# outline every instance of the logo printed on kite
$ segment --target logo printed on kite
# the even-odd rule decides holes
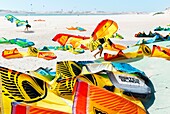
[[[139,80],[134,78],[130,77],[119,76],[119,77],[123,83],[124,82],[136,83],[140,84]]]

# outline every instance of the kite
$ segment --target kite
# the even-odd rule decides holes
[[[11,39],[8,41],[12,44],[16,44],[21,47],[23,48],[28,47],[35,45],[34,42],[28,40],[23,38],[14,38],[16,39]]]
[[[129,62],[127,61],[134,61],[139,60],[143,58],[145,56],[151,55],[151,51],[149,47],[147,45],[141,44],[136,52],[128,52],[124,53],[121,49],[115,56],[114,54],[104,53],[104,60],[107,61],[118,61],[118,62],[122,61],[126,62],[125,61]]]
[[[45,51],[41,52],[39,51],[37,56],[38,58],[42,58],[46,60],[52,60],[57,58],[57,56],[52,52],[48,52],[50,51],[44,52]]]
[[[9,39],[9,40],[3,37],[1,38],[0,39],[0,44],[15,44],[23,48],[29,47],[35,45],[34,42],[28,40],[23,38],[21,38]]]
[[[66,29],[71,30],[77,30],[81,32],[84,31],[85,31],[87,30],[81,27],[71,27]]]
[[[100,38],[105,38],[103,37],[108,38],[109,38],[118,30],[118,26],[117,23],[111,20],[107,19],[103,20],[97,25],[97,26],[93,32],[91,36],[93,40],[96,40]]]
[[[64,46],[70,38],[79,39],[81,40],[90,39],[90,37],[83,36],[79,36],[67,34],[64,34],[60,33],[62,34],[58,34],[51,40],[56,41],[60,44]]]
[[[120,91],[116,91],[119,93],[113,92],[111,92],[93,85],[91,85],[85,82],[81,81],[77,81],[75,88],[74,102],[73,107],[73,113],[77,114],[86,112],[86,114],[92,114],[90,113],[99,114],[97,113],[104,114],[126,114],[146,114],[146,111],[142,104],[140,100],[133,98],[129,98],[121,93]]]
[[[15,23],[17,27],[24,26],[26,26],[28,23],[26,21],[22,20],[20,20],[14,16],[10,14],[6,14],[8,15],[5,15],[6,19],[12,23]]]
[[[26,52],[19,52],[17,48],[16,48],[9,50],[5,49],[2,53],[2,56],[7,59],[12,59],[16,58],[29,57],[27,56],[31,57],[35,57],[42,58],[46,60],[50,60],[58,58],[57,57],[53,52],[47,51],[48,52],[44,51],[38,51],[38,49],[34,47],[28,47],[28,51]]]
[[[105,42],[110,38],[111,38],[113,34],[117,32],[118,28],[118,27],[117,23],[112,20],[106,19],[104,20],[102,20],[97,26],[93,32],[90,38],[89,47],[88,47],[90,51],[96,50],[99,45],[101,45],[101,42],[100,44],[99,39],[103,38],[105,41]]]
[[[158,33],[153,33],[150,31],[149,30],[149,34],[147,34],[144,32],[138,32],[136,35],[135,33],[135,37],[153,37]]]
[[[109,38],[103,45],[103,48],[107,50],[116,51],[118,51],[127,49],[127,47],[119,44],[113,43],[112,42]]]
[[[153,45],[152,54],[151,52],[151,57],[155,57],[164,58],[168,60],[170,60],[170,49],[167,48],[162,46]]]
[[[147,40],[143,39],[138,41],[135,45],[144,44],[148,44],[158,42],[165,41],[169,41],[170,39],[169,35],[166,35],[165,37],[158,33],[152,38]]]
[[[2,57],[7,58],[5,59],[18,58],[22,58],[24,56],[17,50],[19,49],[15,48],[10,50],[5,49],[2,53]]]
[[[136,59],[139,60],[143,58],[143,54],[135,52],[131,52],[123,53],[121,50],[115,55],[107,53],[104,53],[104,60],[107,61],[120,61],[118,62],[126,60],[128,60],[129,62],[130,58],[132,62],[134,60],[135,62]]]
[[[166,28],[159,26],[155,28],[154,31],[170,31],[170,28]]]
[[[107,53],[104,53],[104,58],[101,58],[95,61],[103,61],[103,59],[106,61],[123,62],[131,62],[142,59],[144,56],[153,57],[166,58],[164,59],[170,60],[170,49],[167,48],[162,46],[155,45],[151,46],[153,47],[151,48],[148,46],[144,44],[140,44],[140,45],[137,51],[135,52],[128,52],[124,53],[124,52],[120,50],[116,55]]]
[[[67,51],[72,53],[75,54],[80,54],[85,52],[83,48],[73,48],[73,46],[69,44],[67,44],[63,46],[62,45],[58,46],[44,46],[44,47],[39,49],[39,51],[44,51],[57,50]]]
[[[17,114],[22,112],[18,112],[17,108],[22,109],[19,111],[24,111],[23,114],[27,114],[24,110],[34,114],[46,112],[63,112],[63,114],[67,114],[72,112],[72,106],[71,108],[72,103],[73,102],[65,99],[64,100],[53,93],[48,85],[49,84],[40,79],[27,74],[10,69],[4,67],[0,67],[0,75],[2,82],[2,103],[3,113],[6,114]],[[27,108],[26,110],[26,107],[29,107],[29,109]],[[16,103],[17,101],[17,105]]]

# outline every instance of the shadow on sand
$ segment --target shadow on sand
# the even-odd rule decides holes
[[[34,33],[34,31],[22,31],[25,33]]]

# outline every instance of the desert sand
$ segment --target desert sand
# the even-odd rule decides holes
[[[25,38],[35,43],[35,47],[40,48],[44,46],[51,46],[60,45],[56,42],[52,41],[52,39],[56,34],[61,33],[73,34],[74,35],[90,36],[95,28],[98,24],[100,22],[104,19],[110,19],[116,21],[119,27],[118,32],[125,38],[122,40],[116,39],[112,39],[113,42],[121,44],[121,45],[130,46],[134,45],[139,39],[134,37],[134,34],[144,31],[147,33],[150,31],[154,32],[153,29],[159,26],[167,27],[166,25],[170,23],[169,19],[170,15],[165,14],[153,16],[148,14],[149,15],[138,15],[132,14],[134,15],[90,15],[86,16],[82,15],[76,16],[17,16],[17,18],[24,20],[28,20],[32,27],[29,29],[29,33],[24,31],[25,27],[24,26],[20,27],[16,27],[15,24],[11,23],[5,19],[4,15],[0,17],[0,37],[4,37],[8,39],[17,38]],[[145,73],[149,78],[154,85],[155,93],[155,99],[153,103],[147,110],[150,114],[168,114],[170,110],[170,79],[169,75],[170,61],[166,60],[162,58],[158,58],[144,57],[144,59],[137,61],[128,63],[133,66],[145,72]],[[55,71],[55,66],[57,61],[68,60],[96,60],[93,56],[96,51],[92,52],[86,50],[85,53],[76,55],[69,52],[63,51],[55,51],[56,56],[57,54],[57,59],[52,60],[48,61],[43,59],[32,57],[27,57],[16,59],[12,59],[8,60],[0,56],[0,66],[6,67],[15,70],[23,72],[30,70],[34,70],[40,67],[52,67]],[[22,48],[16,45],[10,44],[0,44],[0,54],[5,49],[11,49],[16,47],[20,51],[27,51],[27,48]],[[84,28],[88,31],[83,32],[77,31],[70,31],[65,28],[73,26],[79,26]],[[168,30],[167,32],[159,32],[164,35],[169,34]],[[165,44],[159,44],[165,46],[169,45],[167,41]],[[40,19],[44,20],[46,21],[33,21]]]

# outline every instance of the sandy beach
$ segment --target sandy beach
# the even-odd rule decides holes
[[[25,27],[26,26],[16,27],[14,23],[9,23],[4,16],[0,16],[0,37],[4,37],[8,39],[17,38],[25,38],[35,43],[35,47],[40,48],[44,46],[53,46],[60,45],[56,42],[52,41],[53,37],[57,34],[62,33],[77,35],[86,36],[90,36],[95,28],[98,24],[100,22],[104,19],[109,19],[113,20],[118,23],[119,28],[117,32],[125,38],[123,40],[117,39],[112,39],[113,42],[126,46],[131,46],[135,44],[139,39],[134,37],[135,33],[142,32],[144,31],[147,35],[150,31],[155,32],[153,31],[157,26],[167,27],[167,24],[170,24],[170,20],[169,19],[170,15],[164,14],[154,16],[150,14],[144,15],[138,15],[134,14],[132,15],[90,15],[58,16],[17,16],[17,18],[24,20],[28,20],[32,27],[29,29],[29,33],[24,31]],[[149,57],[145,57],[141,60],[129,63],[129,64],[145,72],[145,73],[149,78],[154,85],[155,93],[155,99],[153,103],[147,110],[150,114],[168,114],[170,110],[170,82],[169,84],[170,79],[169,75],[170,61],[163,58]],[[0,56],[0,66],[10,68],[21,72],[25,72],[30,70],[34,70],[40,67],[49,67],[55,70],[57,61],[68,60],[81,60],[79,61],[88,60],[96,60],[93,56],[96,51],[92,52],[88,50],[81,54],[73,54],[69,52],[65,51],[53,51],[57,56],[57,58],[53,60],[46,60],[39,58],[32,57],[28,57],[13,59],[6,59]],[[12,44],[0,44],[0,54],[5,49],[12,49],[16,47],[20,52],[26,52],[28,48],[22,48],[16,45]],[[82,32],[78,31],[70,31],[65,28],[73,26],[79,26],[85,28],[87,31]],[[163,35],[169,34],[168,30],[167,31],[159,32]],[[159,45],[167,46],[170,42],[167,42],[162,44],[160,43]],[[39,19],[46,20],[44,21],[33,21]]]

